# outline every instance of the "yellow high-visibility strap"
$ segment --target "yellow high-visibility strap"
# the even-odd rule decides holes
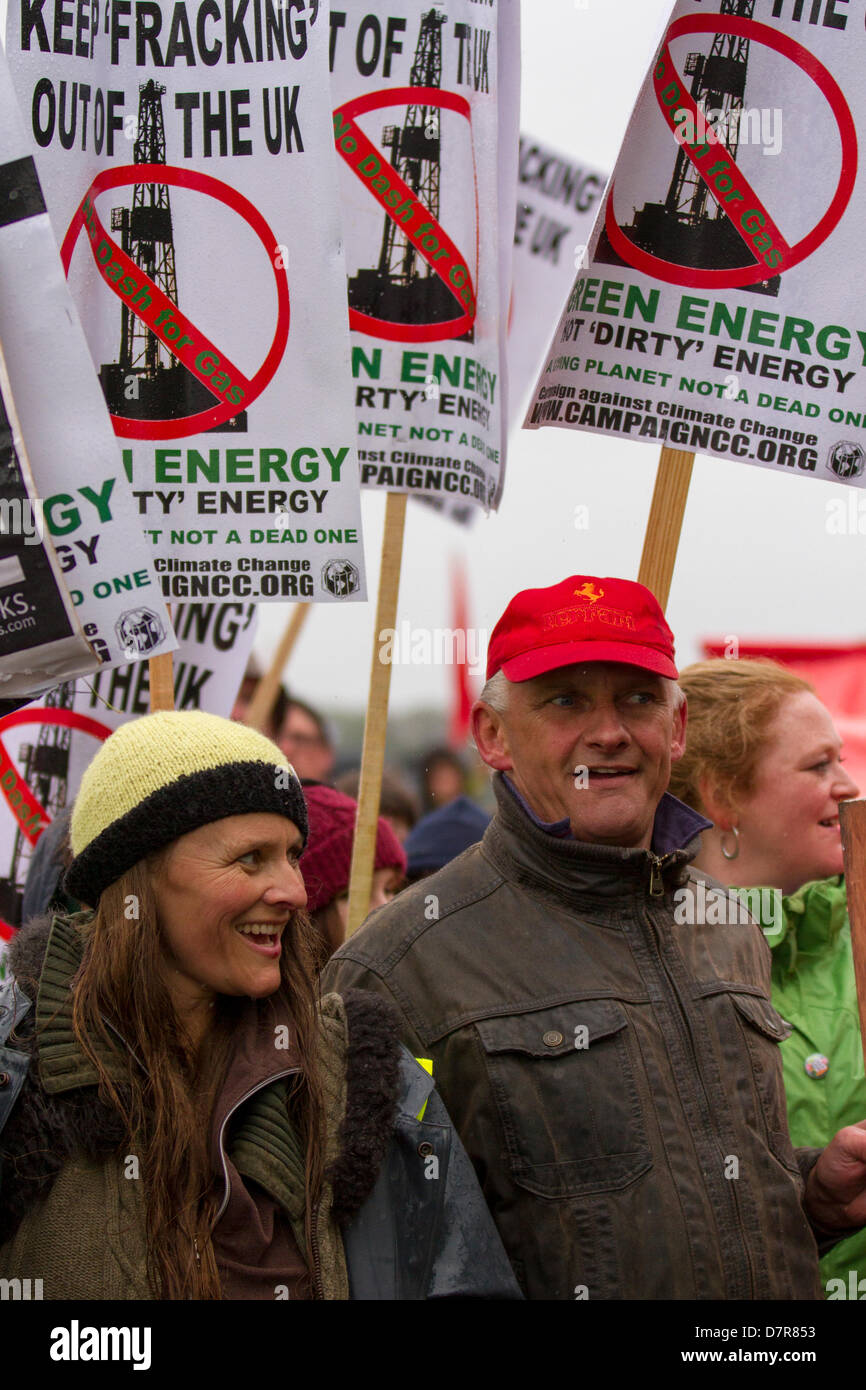
[[[432,1078],[433,1074],[433,1060],[425,1058],[415,1058],[416,1061]],[[422,1120],[426,1109],[427,1099],[426,1099],[417,1117],[419,1122]]]

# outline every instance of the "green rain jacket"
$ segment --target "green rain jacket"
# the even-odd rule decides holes
[[[794,1030],[780,1046],[792,1146],[824,1146],[840,1128],[866,1119],[866,1082],[844,879],[836,877],[804,885],[796,894],[784,898],[777,890],[739,890],[754,915],[758,916],[772,952],[772,1003]],[[866,1227],[838,1243],[819,1263],[827,1299],[866,1299]]]

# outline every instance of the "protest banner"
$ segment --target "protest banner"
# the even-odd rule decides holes
[[[608,176],[550,147],[525,132],[520,136],[517,181],[517,204],[514,243],[512,291],[507,340],[509,419],[511,429],[524,419],[528,397],[546,360],[551,324],[556,321],[573,282],[575,272],[584,264],[596,213]]]
[[[29,139],[20,116],[6,59],[0,50],[0,334],[4,401],[3,552],[9,576],[4,582],[0,610],[0,699],[30,698],[68,676],[170,649],[176,644],[122,466],[120,453],[61,265]],[[50,653],[56,639],[77,653],[61,667]]]
[[[330,12],[335,144],[342,164],[340,184],[346,230],[349,315],[362,486],[496,509],[501,491],[507,418],[504,353],[518,132],[519,11],[516,0],[495,0],[482,11],[470,0],[451,0],[438,8],[422,0],[393,0],[385,14],[363,12],[364,6]]]
[[[395,0],[387,17],[335,11],[331,13],[331,65],[335,90],[334,137],[345,167],[341,184],[347,230],[348,296],[359,435],[382,443],[359,449],[362,485],[388,491],[349,894],[348,934],[355,931],[368,912],[387,730],[391,662],[382,654],[381,634],[396,627],[407,493],[443,503],[446,514],[468,502],[487,511],[498,507],[503,485],[507,423],[505,337],[510,286],[519,116],[519,0],[492,0],[484,15],[468,0],[428,10],[420,0]]]
[[[102,668],[92,677],[60,685],[41,699],[0,720],[0,950],[20,923],[22,897],[31,852],[42,832],[58,813],[72,804],[82,775],[101,741],[121,724],[150,711],[150,662],[142,661],[110,669]],[[174,703],[178,709],[199,709],[228,718],[252,648],[256,627],[257,605],[240,601],[222,604],[179,604],[173,610],[173,621],[179,644],[174,663]]]
[[[183,0],[103,7],[9,0],[6,50],[43,173],[48,208],[138,506],[166,600],[355,601],[365,596],[337,170],[329,92],[327,15],[318,2],[188,7]]]
[[[681,454],[698,452],[800,476],[839,480],[855,488],[866,485],[866,321],[842,267],[857,263],[866,202],[858,177],[857,127],[866,115],[852,15],[832,5],[805,7],[777,0],[756,19],[755,0],[678,0],[638,101],[590,242],[588,265],[579,272],[565,306],[526,420],[527,428],[550,425],[660,443]]]
[[[83,635],[52,544],[45,536],[41,506],[25,452],[2,351],[0,347],[0,701],[9,711],[55,681],[95,670],[100,662]]]

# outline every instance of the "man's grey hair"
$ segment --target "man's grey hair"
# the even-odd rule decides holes
[[[503,671],[499,670],[496,674],[487,681],[481,693],[480,699],[501,715],[507,712],[509,689],[512,683],[508,680]],[[686,701],[685,693],[676,681],[666,680],[672,688],[672,707],[674,711],[679,710]]]
[[[482,690],[480,699],[489,705],[499,714],[504,714],[507,708],[509,688],[511,684],[501,669],[487,681]]]

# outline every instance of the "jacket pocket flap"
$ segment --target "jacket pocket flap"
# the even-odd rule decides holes
[[[500,1016],[476,1021],[475,1026],[487,1053],[517,1052],[540,1058],[560,1056],[576,1049],[583,1050],[597,1041],[626,1027],[628,1021],[624,1008],[614,1000],[572,1001],[552,1009],[529,1013]]]
[[[767,999],[756,995],[732,993],[731,998],[735,1006],[744,1018],[762,1033],[777,1043],[783,1041],[793,1033],[793,1027],[780,1016]]]

